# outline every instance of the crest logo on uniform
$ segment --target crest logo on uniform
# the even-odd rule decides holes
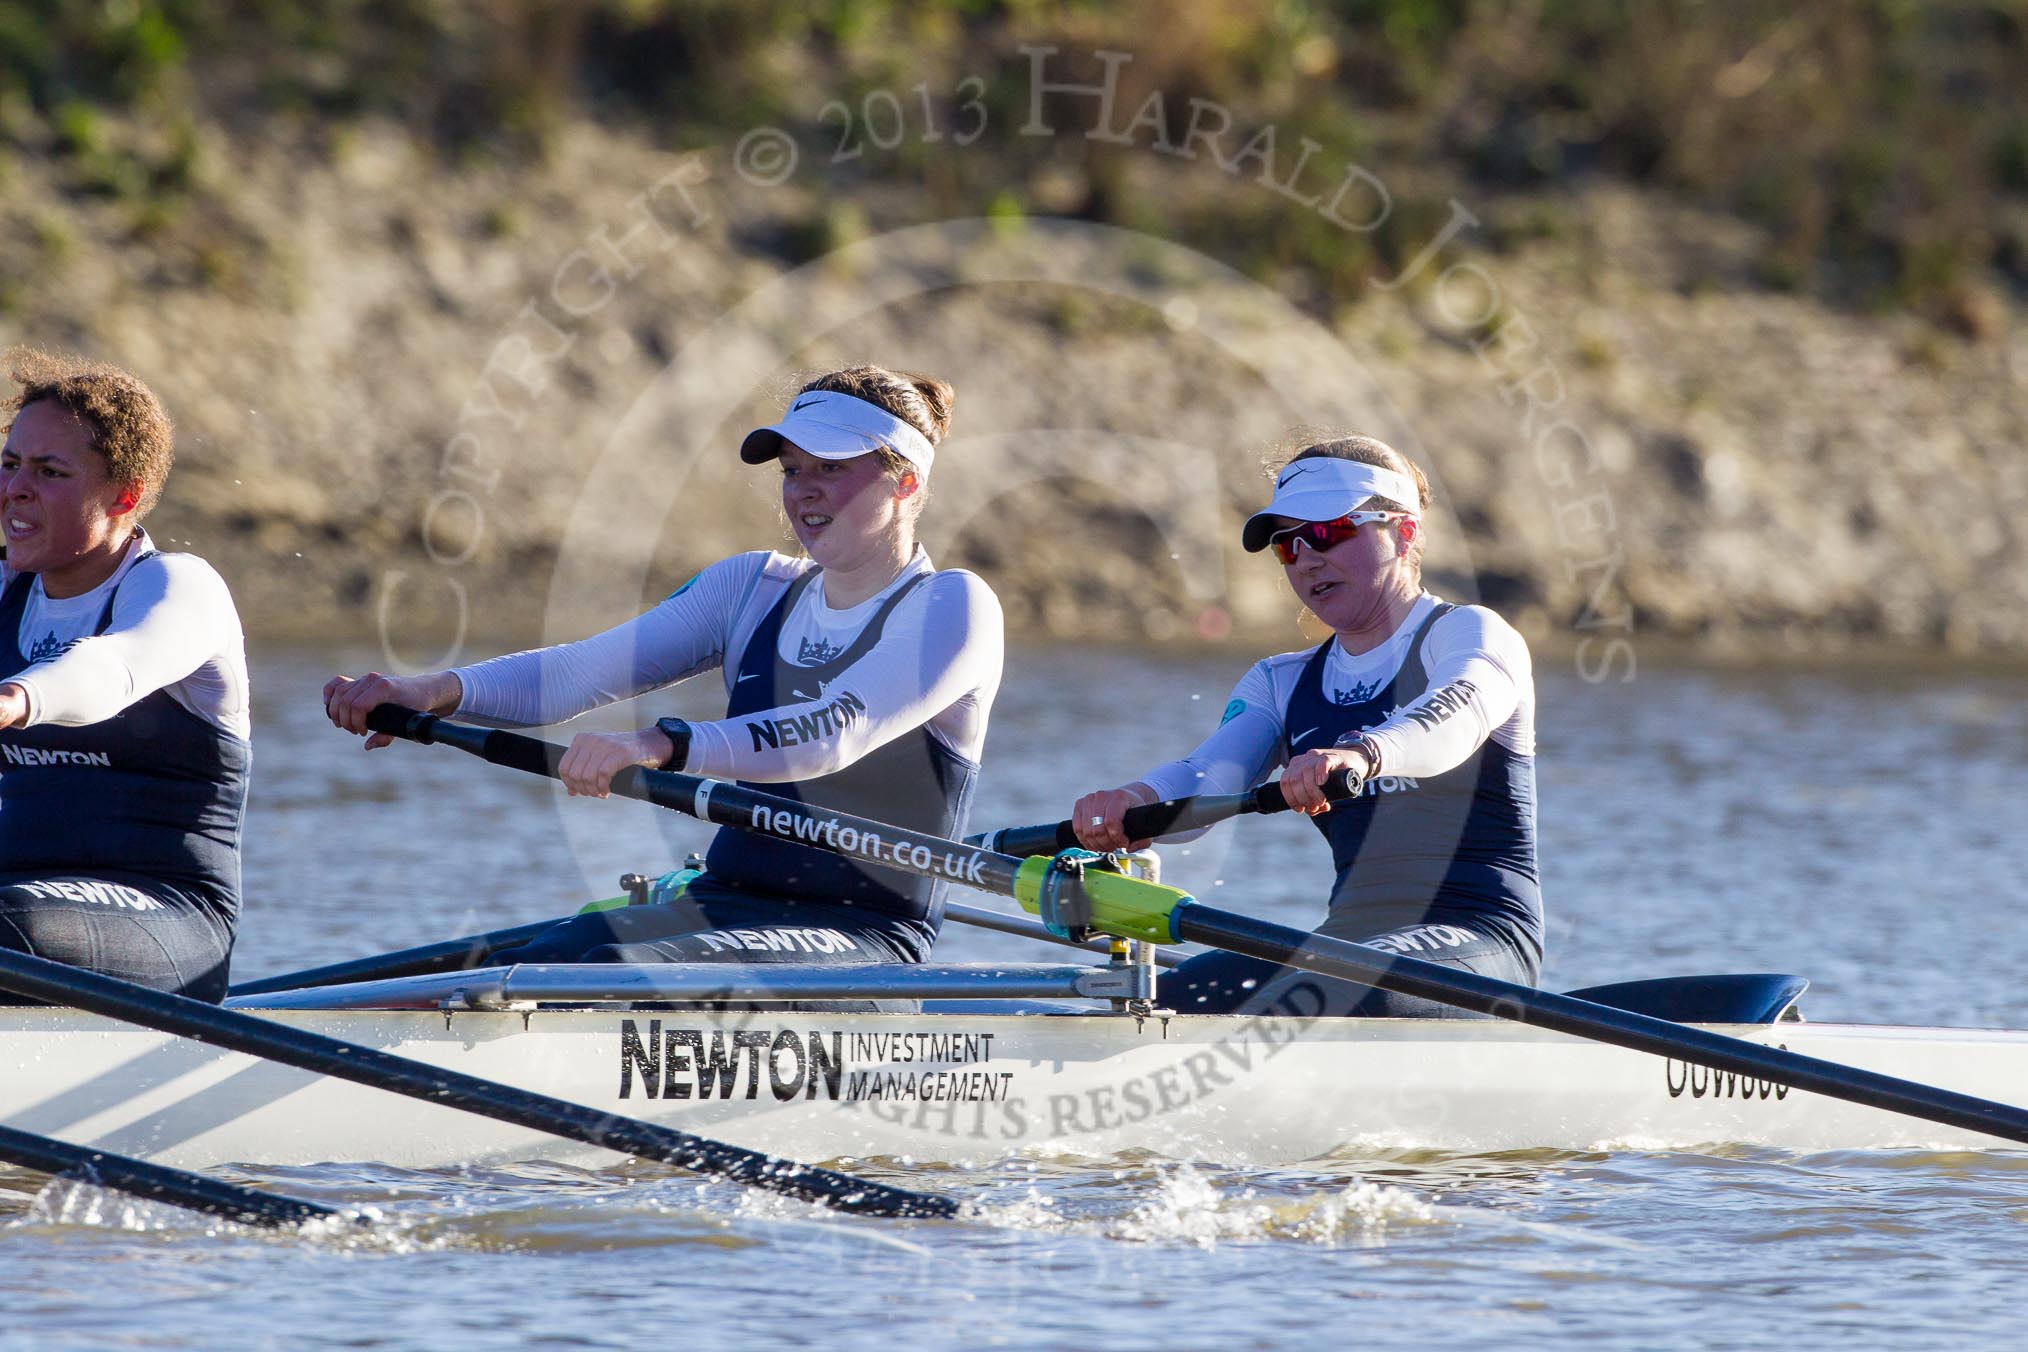
[[[1377,677],[1373,682],[1366,684],[1356,684],[1348,690],[1333,690],[1331,699],[1336,706],[1345,707],[1365,702],[1373,698],[1382,689],[1383,681]]]
[[[834,660],[844,652],[843,646],[834,646],[821,639],[814,641],[800,639],[796,662],[802,666],[813,666],[822,665]]]
[[[74,646],[80,640],[74,639],[59,642],[52,633],[48,633],[34,644],[27,655],[28,662],[35,663],[51,659],[61,655]]]

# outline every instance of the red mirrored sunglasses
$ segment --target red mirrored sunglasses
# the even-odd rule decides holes
[[[1276,532],[1269,537],[1268,544],[1279,564],[1288,565],[1295,563],[1298,544],[1320,552],[1354,538],[1361,526],[1411,516],[1403,511],[1354,511],[1331,521],[1305,522]]]

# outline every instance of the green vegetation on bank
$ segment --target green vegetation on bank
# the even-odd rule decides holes
[[[1473,2],[1469,0],[1137,0],[1123,4],[985,0],[239,0],[0,0],[0,192],[10,156],[50,157],[67,192],[128,203],[137,231],[168,228],[196,194],[209,128],[331,150],[352,118],[395,118],[456,166],[474,157],[539,158],[564,120],[582,115],[637,126],[671,147],[729,143],[761,123],[795,129],[809,163],[926,193],[931,211],[1069,214],[1147,229],[1206,249],[1322,309],[1349,302],[1429,238],[1455,192],[1485,197],[1604,175],[1674,192],[1766,227],[1753,281],[1860,307],[1912,306],[1970,333],[1981,333],[1985,286],[2028,287],[2028,0],[1869,0],[1786,7],[1745,0]],[[1307,137],[1320,163],[1361,165],[1390,186],[1394,210],[1377,230],[1351,232],[1264,193],[1241,193],[1081,135],[1021,136],[1032,105],[1027,43],[1056,46],[1050,78],[1098,80],[1104,51],[1122,52],[1118,123],[1160,91],[1164,126],[1140,135],[1183,141],[1196,99],[1232,114],[1228,151],[1272,125],[1285,169]],[[783,233],[780,248],[809,253],[860,226],[833,211]],[[984,129],[969,154],[944,154],[921,134],[934,119],[951,135],[969,107]],[[1052,124],[1081,131],[1093,122],[1090,99],[1052,97]],[[891,99],[911,134],[886,137],[874,123]],[[1560,228],[1551,213],[1505,231]],[[866,153],[840,159],[856,127]],[[194,280],[218,281],[200,259]]]

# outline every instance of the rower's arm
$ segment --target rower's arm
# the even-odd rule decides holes
[[[835,772],[902,734],[927,725],[949,748],[968,759],[978,759],[990,706],[1000,682],[1004,657],[1004,624],[1000,604],[990,588],[973,574],[955,569],[935,574],[894,609],[877,644],[811,698],[742,717],[690,723],[692,738],[683,769],[689,773],[764,782],[791,782]]]
[[[1514,717],[1533,681],[1526,640],[1497,614],[1481,606],[1454,609],[1432,625],[1423,650],[1430,683],[1424,693],[1363,734],[1362,740],[1379,755],[1379,773],[1417,777],[1437,775],[1460,765]],[[1533,743],[1513,749],[1531,752]]]
[[[529,727],[560,723],[593,709],[658,689],[721,664],[728,631],[753,574],[766,565],[765,551],[734,556],[704,569],[658,605],[631,620],[583,640],[507,655],[454,670],[465,692],[456,717],[494,727]]]
[[[1242,792],[1264,781],[1284,760],[1282,711],[1286,700],[1277,693],[1270,661],[1255,663],[1234,687],[1224,707],[1219,726],[1186,757],[1154,768],[1137,779],[1154,793],[1153,801],[1201,795]]]
[[[108,720],[151,693],[181,683],[215,661],[219,670],[234,664],[223,660],[243,649],[244,641],[230,592],[222,577],[205,561],[190,555],[158,555],[141,561],[121,583],[107,632],[80,640],[60,655],[33,665],[11,679],[27,696],[28,714],[20,725],[86,726]],[[244,688],[226,700],[244,716]]]

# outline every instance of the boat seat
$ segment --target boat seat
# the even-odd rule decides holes
[[[1802,1020],[1794,1004],[1808,987],[1808,979],[1791,974],[1753,973],[1670,977],[1606,984],[1567,992],[1571,997],[1631,1012],[1681,1023],[1755,1024]]]

